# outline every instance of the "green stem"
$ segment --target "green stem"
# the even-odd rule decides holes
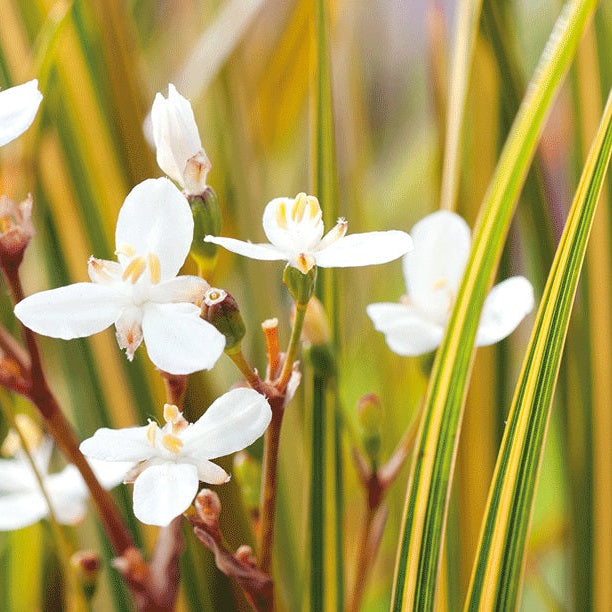
[[[70,559],[72,551],[70,546],[65,537],[59,524],[50,498],[45,487],[43,477],[38,469],[30,451],[21,430],[17,425],[14,414],[7,401],[0,401],[0,405],[11,428],[15,431],[19,438],[21,446],[36,480],[42,495],[44,498],[48,508],[48,518],[56,545],[59,557],[71,587],[71,591],[75,599],[74,603],[77,609],[84,610],[88,608],[88,604],[75,571],[71,564]]]
[[[306,312],[307,304],[296,302],[296,312],[295,319],[291,335],[284,365],[280,376],[276,386],[279,392],[283,393],[290,378],[293,367],[299,348],[302,329]]]
[[[311,562],[310,583],[310,609],[314,611],[324,610],[325,531],[324,526],[325,464],[325,419],[327,378],[316,374],[313,381],[312,444],[311,479],[310,512],[310,558]]]

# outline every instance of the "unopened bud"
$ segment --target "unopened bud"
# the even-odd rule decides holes
[[[93,551],[78,551],[71,556],[70,562],[88,600],[92,598],[95,592],[98,577],[101,565],[99,555]]]
[[[308,272],[304,273],[289,264],[285,269],[283,275],[283,281],[297,305],[306,305],[314,294],[316,284],[317,268],[316,266],[311,267]]]
[[[241,492],[244,505],[251,516],[256,517],[258,512],[259,504],[261,477],[262,472],[261,463],[245,451],[239,451],[234,458],[234,463],[233,474],[240,487]]]
[[[323,306],[319,299],[314,295],[308,302],[301,335],[302,340],[312,345],[322,345],[331,342],[331,334],[329,322]],[[295,317],[295,305],[292,309],[291,315],[293,324]]]
[[[26,249],[35,232],[31,219],[33,200],[29,194],[27,198],[18,205],[5,196],[0,196],[0,264],[3,268],[20,266]]]
[[[208,526],[212,528],[218,528],[218,520],[221,510],[221,503],[218,494],[209,489],[202,489],[195,498],[195,506],[198,517]]]
[[[258,565],[252,549],[249,545],[241,545],[236,551],[235,555],[234,555],[237,560],[244,565],[254,568]]]
[[[221,214],[216,194],[211,187],[207,186],[200,195],[187,195],[194,221],[194,232],[190,252],[191,257],[196,261],[202,275],[206,278],[210,278],[215,268],[218,248],[216,244],[204,241],[205,235],[219,235],[221,231]]]
[[[220,332],[224,335],[226,339],[225,352],[230,354],[240,350],[240,344],[246,333],[246,329],[236,301],[228,292],[222,289],[214,288],[210,288],[205,292],[202,302],[200,317],[209,322]]]
[[[359,401],[357,408],[358,419],[362,429],[362,440],[365,452],[371,461],[376,465],[381,444],[381,420],[382,406],[379,398],[374,392],[363,396]]]

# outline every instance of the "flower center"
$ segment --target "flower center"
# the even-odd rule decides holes
[[[289,225],[316,225],[320,219],[322,214],[318,199],[314,196],[307,195],[304,193],[299,193],[295,198],[281,201],[276,207],[275,217],[278,227],[287,230]]]
[[[124,282],[128,281],[134,284],[140,279],[146,270],[148,270],[151,284],[158,284],[161,279],[161,265],[159,259],[155,253],[150,252],[144,257],[140,255],[136,255],[136,250],[131,244],[124,244],[114,252],[117,255],[123,255],[130,258],[130,260],[124,269],[121,277]]]
[[[441,290],[446,289],[447,299],[448,301],[446,311],[449,316],[450,314],[456,297],[449,285],[450,285],[448,278],[444,277],[440,277],[434,282],[432,287],[433,291],[437,291]]]
[[[163,448],[176,455],[180,454],[184,444],[179,435],[183,431],[187,428],[189,424],[176,405],[165,404],[163,414],[166,424],[161,430],[163,433],[159,441]],[[160,429],[156,422],[150,420],[146,433],[146,437],[149,444],[155,448],[157,445],[157,434]]]

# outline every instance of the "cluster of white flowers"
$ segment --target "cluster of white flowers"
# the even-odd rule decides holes
[[[118,344],[131,360],[142,341],[153,364],[170,374],[186,374],[213,367],[225,347],[225,337],[200,316],[200,299],[210,286],[199,277],[177,275],[189,252],[195,226],[186,196],[204,193],[210,164],[202,145],[190,104],[170,84],[168,98],[156,95],[151,114],[159,167],[183,188],[183,193],[167,178],[144,180],[129,193],[119,213],[115,234],[117,262],[90,258],[87,269],[91,280],[34,294],[15,306],[15,315],[30,329],[48,336],[65,339],[88,336],[115,325]],[[372,304],[366,309],[376,328],[385,333],[390,348],[401,355],[417,355],[435,349],[441,341],[470,250],[470,231],[464,221],[454,213],[438,212],[420,221],[410,233],[391,231],[347,235],[347,221],[341,218],[325,236],[321,209],[316,197],[300,193],[294,198],[275,198],[265,207],[262,226],[270,244],[256,244],[225,237],[206,236],[206,241],[258,260],[285,260],[305,275],[314,267],[349,267],[385,263],[403,256],[408,297],[399,304]],[[199,481],[221,485],[229,479],[225,471],[208,460],[243,449],[264,433],[272,415],[266,398],[251,389],[237,389],[219,397],[196,423],[189,424],[175,406],[165,405],[163,428],[156,424],[119,430],[101,429],[81,445],[82,453],[93,459],[120,463],[126,480],[134,483],[134,512],[145,523],[165,525],[188,508],[196,494]],[[493,289],[485,304],[476,341],[478,345],[494,343],[509,334],[533,306],[533,291],[526,278],[511,278]],[[0,463],[0,515],[6,517],[0,528],[15,528],[44,516],[46,506],[29,469],[19,458]],[[35,80],[0,93],[0,145],[10,141],[31,125],[41,99]],[[86,491],[71,465],[58,475],[47,476],[48,450],[36,460],[58,518],[67,523],[81,516]],[[70,499],[73,504],[65,513],[60,499]]]

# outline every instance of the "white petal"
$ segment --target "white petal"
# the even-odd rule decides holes
[[[512,277],[494,286],[485,301],[476,337],[476,346],[485,346],[495,343],[508,336],[519,324],[526,315],[533,309],[534,303],[533,287],[525,277]]]
[[[194,223],[190,207],[186,199],[171,181],[165,178],[145,180],[132,189],[126,198],[118,216],[115,237],[117,250],[124,250],[127,244],[134,248],[136,254],[145,258],[152,252],[159,260],[162,280],[167,280],[176,276],[190,249],[193,236]],[[118,258],[124,267],[130,259],[121,253]]]
[[[23,491],[34,486],[36,481],[30,466],[23,461],[14,459],[2,459],[0,462],[0,495],[5,492],[10,492]]]
[[[417,223],[410,232],[413,240],[414,250],[407,254],[404,260],[404,273],[409,296],[412,301],[441,325],[445,325],[456,297],[459,285],[469,254],[471,243],[471,233],[469,227],[459,215],[448,211],[438,211],[427,216]]]
[[[352,267],[386,263],[402,256],[412,248],[412,240],[407,233],[397,230],[380,232],[373,232],[358,234],[352,234],[339,239],[323,250],[314,253],[317,265],[324,267]]]
[[[111,325],[121,313],[126,298],[109,286],[87,283],[77,283],[68,286],[37,293],[26,298],[15,306],[15,315],[23,324],[37,333],[56,338],[68,339],[89,336],[103,330]]]
[[[201,459],[212,459],[232,453],[247,447],[263,434],[271,419],[271,409],[265,397],[252,389],[244,388],[239,388],[230,391],[218,398],[196,422],[184,432],[181,438],[184,443],[183,454]]]
[[[43,496],[38,492],[29,492],[20,494],[0,495],[0,531],[10,531],[23,528],[33,524],[48,515],[48,506]]]
[[[415,356],[427,353],[437,348],[442,340],[444,328],[426,319],[423,315],[413,308],[402,304],[388,303],[376,303],[368,305],[366,309],[368,316],[372,319],[375,329],[384,333],[389,348],[397,354],[405,356]]]
[[[66,524],[74,524],[79,522],[84,518],[86,511],[86,507],[84,501],[88,496],[88,490],[77,468],[73,465],[68,465],[65,469],[58,473],[51,475],[45,479],[45,487],[52,504],[55,515],[59,523]]]
[[[80,450],[85,456],[91,459],[98,459],[103,461],[136,462],[145,460],[157,454],[155,449],[147,442],[147,432],[148,426],[116,429],[103,428],[98,429],[92,437],[85,440],[80,444]]]
[[[0,92],[0,146],[4,145],[18,137],[31,126],[43,97],[38,88],[38,82],[36,79]]]
[[[142,523],[161,526],[166,526],[176,517],[182,514],[191,504],[198,490],[199,482],[197,469],[195,465],[186,463],[173,463],[167,462],[149,467],[138,476],[134,485],[133,502],[135,515]]]
[[[269,244],[253,243],[230,238],[222,237],[206,236],[204,241],[219,245],[230,251],[248,257],[259,260],[271,261],[276,260],[288,260],[291,256],[289,252],[284,252]]]
[[[52,501],[55,517],[60,524],[69,525],[74,525],[83,521],[86,515],[87,509],[84,498],[79,498],[53,497]]]
[[[105,461],[89,458],[88,461],[98,480],[105,489],[111,489],[123,482],[126,475],[134,465],[134,461]]]
[[[201,301],[204,294],[210,287],[208,283],[199,277],[193,276],[180,276],[150,287],[149,298],[152,302],[162,303],[185,302],[195,303]]]
[[[192,108],[188,100],[179,94],[173,84],[169,84],[169,92],[167,100],[160,92],[156,95],[151,112],[153,135],[157,152],[157,163],[164,172],[184,187],[184,173],[187,160],[199,152],[202,146]]]
[[[209,461],[204,460],[198,463],[197,466],[199,480],[205,483],[219,485],[228,482],[230,479],[229,475],[219,466]]]
[[[296,254],[312,250],[321,239],[323,235],[324,229],[321,210],[317,200],[311,196],[306,196],[305,207],[298,213],[294,215],[297,198],[282,197],[273,199],[267,204],[263,214],[263,228],[268,239],[278,250]]]
[[[179,303],[175,304],[150,304],[146,306],[142,324],[145,345],[150,359],[160,369],[172,374],[188,374],[198,371],[212,368],[223,352],[225,345],[225,337],[210,324],[199,317],[200,309],[192,304]]]

